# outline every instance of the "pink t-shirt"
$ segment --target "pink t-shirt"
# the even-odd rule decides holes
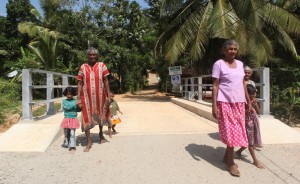
[[[234,103],[239,102],[246,102],[244,87],[243,83],[244,77],[244,69],[243,64],[240,60],[235,60],[237,65],[237,67],[235,68],[231,68],[227,65],[226,64],[224,60],[220,59],[221,60],[216,61],[213,66],[212,77],[215,78],[219,79],[219,88],[217,96],[217,101]]]

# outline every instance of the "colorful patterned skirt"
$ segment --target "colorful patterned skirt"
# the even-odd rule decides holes
[[[259,122],[258,117],[256,113],[247,113],[246,116],[246,128],[247,136],[249,144],[249,145],[253,146],[257,146],[258,147],[262,146],[262,142],[261,138]]]
[[[80,124],[77,117],[75,118],[64,118],[61,124],[62,129],[63,128],[76,129],[78,129],[80,126]]]
[[[245,103],[235,103],[221,102],[217,102],[218,114],[218,122],[220,138],[223,143],[230,147],[237,147],[235,146],[244,147],[248,147],[248,143],[246,131],[245,126]]]

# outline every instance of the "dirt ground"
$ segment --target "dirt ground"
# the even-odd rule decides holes
[[[6,119],[4,123],[0,125],[0,133],[2,133],[9,129],[12,126],[19,121],[21,117],[20,114],[11,114],[13,115],[8,115],[9,118]]]

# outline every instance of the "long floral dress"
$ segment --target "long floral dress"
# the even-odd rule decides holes
[[[246,112],[246,131],[249,145],[252,146],[258,146],[258,147],[262,146],[262,142],[260,130],[259,121],[257,113],[256,114],[254,107],[252,111],[253,112]]]

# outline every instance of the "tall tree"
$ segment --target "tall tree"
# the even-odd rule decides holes
[[[53,22],[58,19],[56,17],[60,7],[59,2],[55,0],[42,0],[41,3],[45,16],[43,17],[40,12],[33,8],[31,11],[32,14],[35,15],[38,22],[34,22],[24,21],[18,24],[18,30],[23,34],[27,35],[32,39],[28,46],[35,55],[38,60],[38,63],[40,63],[40,67],[46,69],[50,70],[54,70],[60,68],[57,61],[57,48],[58,32],[56,31],[56,27]]]
[[[99,26],[103,27],[102,38],[105,39],[101,42],[104,46],[100,49],[104,59],[110,68],[115,77],[118,82],[118,91],[128,91],[126,90],[134,91],[144,86],[148,68],[149,58],[146,54],[145,48],[143,42],[148,30],[145,23],[145,18],[142,13],[139,5],[135,2],[128,3],[130,2],[127,0],[115,0],[110,3],[108,3],[100,8],[96,17]]]
[[[213,1],[207,0],[179,0],[175,1],[169,0],[164,0],[164,4],[163,15],[170,18],[170,22],[162,34],[158,42],[157,50],[163,48],[166,56],[170,62],[174,62],[185,53],[188,52],[192,60],[198,61],[206,57],[212,43],[220,44],[217,42],[211,42],[217,39],[223,39],[234,38],[239,42],[240,46],[239,53],[244,56],[248,56],[253,65],[259,66],[265,64],[272,57],[274,50],[273,43],[275,36],[280,45],[291,53],[296,58],[300,60],[293,41],[290,35],[300,36],[300,22],[295,15],[271,2],[266,0],[217,0]]]
[[[6,10],[7,14],[6,17],[0,17],[1,25],[0,33],[1,37],[0,46],[0,50],[6,51],[4,56],[0,56],[1,63],[0,66],[1,75],[4,75],[10,68],[4,66],[6,62],[16,61],[21,55],[20,48],[21,46],[25,47],[29,43],[30,39],[25,35],[20,34],[17,29],[18,24],[23,21],[28,21],[35,22],[36,20],[34,16],[30,12],[32,6],[29,0],[9,0],[6,6]]]

